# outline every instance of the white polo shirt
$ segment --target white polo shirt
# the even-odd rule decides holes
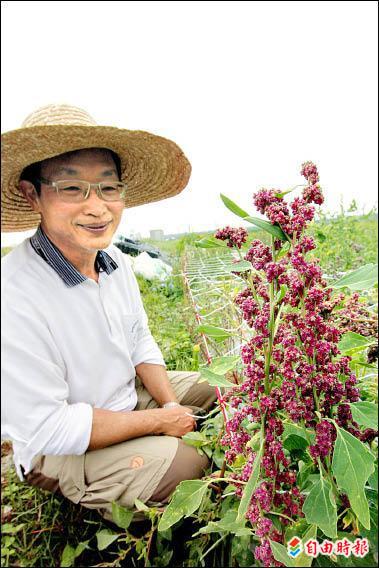
[[[66,267],[71,267],[78,276],[78,282],[74,284],[32,247],[31,239],[27,239],[2,259],[2,401],[1,438],[12,440],[17,474],[23,480],[21,464],[27,474],[32,468],[32,459],[38,455],[56,455],[83,454],[88,448],[92,426],[92,408],[96,407],[119,411],[131,411],[136,407],[135,367],[142,362],[164,365],[162,354],[150,333],[137,282],[127,256],[114,246],[109,246],[102,254],[103,261],[98,283],[83,276],[63,257]]]

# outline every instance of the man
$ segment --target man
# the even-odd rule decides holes
[[[15,465],[20,479],[52,491],[59,491],[67,498],[86,507],[98,509],[105,518],[111,519],[112,501],[133,509],[136,497],[144,502],[165,503],[180,481],[201,476],[210,463],[180,438],[195,428],[194,410],[211,408],[216,398],[214,390],[204,383],[198,384],[199,373],[166,372],[161,352],[150,333],[138,286],[127,257],[111,244],[124,208],[169,197],[183,190],[190,176],[190,163],[175,143],[152,134],[97,125],[85,111],[66,105],[52,105],[32,113],[19,129],[3,134],[2,231],[19,231],[38,227],[36,233],[17,247],[2,260],[3,307],[2,438],[12,439]]]

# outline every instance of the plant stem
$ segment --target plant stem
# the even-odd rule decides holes
[[[199,560],[201,561],[215,548],[229,535],[227,533],[224,535],[218,540],[202,555]]]
[[[319,466],[320,472],[323,472],[330,481],[332,486],[333,492],[334,492],[336,497],[339,497],[339,491],[337,486],[330,471],[323,465],[321,459],[319,458],[317,459]]]
[[[313,393],[314,399],[316,406],[318,412],[320,412],[319,401],[319,399],[316,392],[316,388],[317,387],[313,386]]]
[[[153,536],[155,532],[155,527],[153,523],[152,526],[150,534],[147,545],[146,555],[145,562],[145,568],[148,566],[149,562],[149,555],[152,542]]]
[[[269,514],[272,515],[280,516],[292,522],[294,521],[293,519],[281,513],[270,511]]]
[[[336,495],[339,496],[339,490],[333,477],[331,469],[330,456],[326,456],[326,459],[327,471],[332,484],[336,492]]]
[[[266,353],[265,370],[265,394],[269,394],[270,390],[269,375],[270,371],[271,357],[273,344],[273,340],[275,325],[275,316],[274,293],[275,293],[274,286],[274,281],[270,282],[269,291],[270,312],[269,329],[269,335],[268,348]],[[272,244],[272,257],[275,258],[274,238],[271,236]]]
[[[258,296],[256,292],[255,287],[253,282],[251,272],[248,276],[248,281],[250,285],[251,291],[252,289],[253,296],[256,302],[259,304],[259,301]],[[235,246],[234,248],[237,250],[239,256],[241,261],[245,260],[244,259],[239,248]]]
[[[220,473],[220,478],[223,478],[225,474],[226,466],[226,458],[224,458],[224,459]]]
[[[242,484],[246,485],[247,483],[247,482],[231,478],[228,478],[221,477],[217,478],[212,478],[212,481],[216,482],[223,481],[234,483]]]

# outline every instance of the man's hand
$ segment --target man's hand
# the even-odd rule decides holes
[[[196,426],[196,420],[188,415],[192,413],[191,409],[184,406],[177,406],[170,408],[163,408],[159,410],[161,421],[161,429],[160,433],[171,436],[180,437],[189,432],[194,430]]]
[[[123,412],[110,410],[99,408],[93,408],[93,418],[91,435],[88,450],[96,450],[131,439],[148,435],[157,435],[161,434],[180,437],[190,431],[194,430],[196,422],[192,417],[187,414],[192,414],[191,409],[184,406],[177,406],[172,408],[163,408]]]

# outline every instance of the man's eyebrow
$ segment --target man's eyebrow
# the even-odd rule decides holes
[[[56,169],[54,173],[55,175],[59,175],[63,173],[65,174],[72,175],[79,175],[77,170],[73,168],[65,166],[61,166]],[[110,176],[116,174],[117,176],[117,170],[114,168],[110,169],[104,170],[101,173],[102,176]]]
[[[73,168],[62,166],[61,166],[56,169],[55,168],[54,174],[57,175],[62,173],[66,173],[70,175],[75,175],[79,172]]]

